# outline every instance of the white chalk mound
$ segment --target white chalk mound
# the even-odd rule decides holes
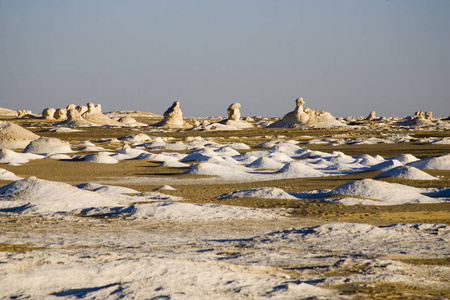
[[[294,161],[289,163],[285,164],[286,165],[277,171],[282,173],[283,174],[278,174],[282,177],[287,177],[285,178],[293,177],[291,178],[300,177],[320,177],[324,176],[324,173],[311,167],[306,165],[303,163],[299,161]]]
[[[0,121],[0,148],[10,148],[14,149],[26,147],[30,142],[39,138],[39,136],[24,128],[16,124],[9,122],[4,121]]]
[[[414,167],[410,166],[400,166],[388,170],[383,172],[373,178],[390,177],[396,177],[408,179],[425,180],[437,180],[437,178],[433,176],[429,175],[429,174]]]
[[[9,171],[2,168],[0,168],[0,180],[10,180],[14,181],[22,179],[21,177],[17,176],[13,173]]]
[[[28,178],[8,184],[0,188],[0,210],[7,211],[25,211],[35,213],[47,213],[66,212],[78,209],[113,205],[116,204],[109,199],[97,193],[83,190],[77,188],[65,183],[44,180],[33,177]]]
[[[30,158],[25,155],[22,153],[18,153],[10,149],[0,149],[0,163],[5,163],[13,165],[18,165],[29,162]]]
[[[113,157],[109,154],[105,152],[100,152],[98,153],[85,155],[83,160],[96,163],[109,164],[115,164],[119,162],[120,161]]]
[[[72,152],[72,150],[69,143],[56,138],[46,137],[42,137],[29,143],[27,147],[24,149],[24,153],[36,153],[40,154],[51,153],[68,153]]]
[[[424,190],[404,185],[392,183],[388,183],[371,179],[366,179],[362,180],[354,181],[346,183],[338,187],[331,192],[332,195],[346,196],[355,196],[365,199],[351,198],[346,198],[345,201],[339,201],[345,204],[356,204],[379,205],[391,205],[415,203],[438,203],[445,201],[442,199],[437,199],[424,195]]]
[[[297,199],[297,198],[289,194],[283,190],[278,188],[270,187],[263,187],[261,188],[256,188],[240,190],[220,195],[217,197],[221,199],[234,198],[240,198],[249,197],[257,198],[280,199]]]
[[[450,170],[450,154],[447,154],[442,156],[436,157],[427,158],[417,161],[408,164],[408,166],[412,166],[419,169],[433,169],[446,170]]]
[[[247,167],[261,169],[280,169],[284,167],[284,164],[273,159],[272,158],[263,156],[257,159],[251,163],[246,165]]]

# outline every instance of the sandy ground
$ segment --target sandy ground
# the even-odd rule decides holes
[[[273,222],[259,222],[251,221],[163,224],[146,220],[137,221],[124,218],[85,218],[81,221],[76,218],[51,219],[9,214],[0,215],[0,227],[3,235],[22,237],[24,242],[20,244],[0,243],[0,251],[7,253],[24,253],[71,247],[66,245],[58,246],[57,240],[39,244],[30,244],[26,236],[51,232],[56,235],[77,235],[87,245],[77,247],[92,247],[89,240],[91,235],[120,235],[132,232],[161,234],[192,235],[218,238],[238,232],[243,238],[299,226],[313,226],[338,222],[361,223],[375,225],[390,225],[400,223],[430,223],[450,225],[450,203],[379,206],[368,206],[362,205],[346,206],[336,203],[326,203],[309,200],[258,199],[254,198],[218,199],[219,195],[241,189],[260,187],[278,187],[288,192],[296,192],[320,189],[332,189],[351,180],[371,178],[381,172],[374,171],[338,176],[326,177],[243,182],[183,173],[184,169],[161,167],[158,163],[145,160],[125,160],[115,164],[96,164],[88,162],[43,159],[32,161],[21,166],[0,165],[20,177],[35,176],[42,179],[65,182],[74,185],[86,182],[118,185],[132,188],[142,192],[152,191],[159,186],[167,184],[177,189],[163,193],[186,198],[189,203],[213,203],[284,211],[287,217]],[[418,138],[435,137],[450,137],[450,130],[430,131],[397,128],[325,129],[300,130],[296,129],[267,129],[259,128],[236,131],[214,132],[125,128],[81,128],[79,132],[61,133],[48,131],[50,123],[32,119],[24,119],[16,122],[41,136],[56,137],[74,144],[86,140],[97,141],[103,138],[114,138],[137,133],[145,133],[153,137],[170,137],[181,141],[188,137],[197,136],[219,142],[243,142],[252,147],[262,142],[278,138],[301,141],[329,137],[376,137],[385,134],[407,134]],[[339,297],[349,297],[355,299],[439,299],[450,298],[450,288],[440,286],[435,288],[415,286],[399,282],[343,283],[327,286],[339,291]],[[387,157],[408,153],[420,158],[442,155],[450,152],[450,145],[432,145],[419,142],[393,144],[353,145],[332,146],[315,144],[300,145],[305,148],[327,152],[341,151],[348,155],[366,154]],[[387,178],[380,180],[418,187],[450,187],[450,170],[426,170],[432,176],[439,176],[440,180],[428,181]],[[425,258],[410,256],[405,258],[389,257],[409,265],[430,266],[450,266],[450,258]],[[303,279],[304,273],[300,272],[301,268],[293,261],[285,267],[276,266],[293,280]],[[333,272],[359,273],[354,266],[333,270],[325,268],[323,273],[318,266],[314,272],[327,276],[334,276]],[[231,255],[240,251],[228,246],[220,251],[212,245],[217,255]],[[96,144],[115,151],[120,145]],[[206,245],[194,245],[198,251],[209,251]],[[122,253],[117,249],[110,248],[104,251]],[[155,121],[135,118],[139,121],[150,123]],[[179,244],[171,250],[180,251]],[[1,186],[12,181],[0,181]],[[98,243],[103,243],[108,239],[100,239]]]

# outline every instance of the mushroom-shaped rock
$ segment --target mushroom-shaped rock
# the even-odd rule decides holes
[[[239,121],[241,117],[240,109],[241,105],[240,103],[234,103],[230,105],[227,110],[228,114],[228,119],[231,120],[235,121]]]
[[[163,116],[163,120],[153,126],[181,127],[184,127],[185,125],[182,115],[182,112],[180,108],[180,101],[176,101],[164,112]]]
[[[218,123],[216,123],[216,125],[212,124],[209,128],[211,129],[218,124],[220,124],[219,128],[222,128],[218,130],[233,130],[244,129],[253,127],[253,125],[243,120],[241,120],[241,114],[239,108],[240,110],[241,104],[239,103],[233,103],[228,107],[227,111],[228,115],[228,119],[222,121]],[[224,125],[226,126],[221,126]]]
[[[56,110],[53,108],[45,108],[42,113],[42,117],[45,119],[50,120],[54,119],[54,117]]]
[[[432,116],[432,112],[430,111],[426,111],[425,114],[425,119],[430,120],[431,120]]]

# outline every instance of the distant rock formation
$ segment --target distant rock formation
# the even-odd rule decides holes
[[[242,120],[241,119],[241,114],[240,112],[241,104],[236,102],[237,103],[233,103],[227,108],[228,119],[222,121],[218,123],[226,126],[228,127],[222,127],[222,130],[232,130],[250,128],[254,126],[246,121]]]
[[[60,108],[56,109],[56,110],[54,114],[54,118],[57,120],[63,120],[67,119],[67,109],[65,108]]]
[[[228,116],[228,120],[239,121],[241,117],[240,109],[241,105],[240,103],[232,103],[227,110]]]
[[[45,108],[42,113],[42,117],[47,120],[52,120],[56,118],[54,116],[56,111],[54,108]]]
[[[82,115],[88,111],[88,107],[83,105],[79,106],[77,106],[76,109],[80,115]]]
[[[175,128],[182,127],[186,127],[186,125],[183,119],[183,115],[181,110],[180,107],[180,101],[176,101],[164,112],[163,116],[163,120],[152,126],[163,127],[170,127]]]
[[[270,128],[295,127],[316,127],[321,128],[341,126],[347,126],[340,122],[328,112],[324,111],[311,109],[307,108],[303,109],[304,102],[303,98],[296,98],[296,107],[293,111],[288,113],[280,120],[268,126]]]
[[[397,123],[397,125],[402,126],[426,126],[434,124],[431,120],[431,112],[426,112],[430,114],[429,115],[430,119],[426,119],[425,114],[423,111],[416,111],[414,115],[405,118]]]
[[[113,126],[119,126],[123,125],[119,122],[110,118],[102,113],[100,104],[96,105],[92,103],[88,103],[87,106],[87,110],[82,116],[84,119],[92,123],[102,126],[106,125]]]
[[[369,115],[366,119],[367,120],[372,121],[377,119],[376,115],[376,111],[371,111]]]
[[[432,112],[430,111],[426,111],[425,114],[425,119],[430,120],[432,119]]]
[[[32,111],[30,110],[18,110],[18,118],[21,118],[32,115]]]

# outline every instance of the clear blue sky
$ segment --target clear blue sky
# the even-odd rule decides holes
[[[91,102],[102,104],[103,111],[122,110],[141,110],[161,114],[178,99],[185,117],[226,115],[226,109],[232,102],[240,102],[242,115],[282,116],[293,109],[295,97],[304,97],[307,107],[326,110],[337,116],[367,116],[371,110],[377,110],[377,116],[408,116],[419,110],[432,110],[434,116],[450,116],[450,0],[444,0],[320,0],[296,1],[274,0],[269,1],[233,0],[222,1],[82,0],[0,0],[0,107],[15,109],[30,109],[37,114],[47,107],[64,107],[71,103],[79,105]]]

